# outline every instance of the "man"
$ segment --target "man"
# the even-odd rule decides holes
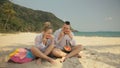
[[[54,48],[54,50],[52,52],[53,55],[57,57],[62,57],[62,60],[61,58],[60,62],[64,62],[65,60],[66,59],[70,57],[72,57],[78,55],[81,50],[82,50],[82,46],[80,45],[76,45],[75,40],[73,38],[74,34],[72,32],[70,28],[70,22],[68,21],[66,21],[62,27],[62,28],[59,29],[55,31],[54,35],[55,39],[55,42],[56,48]],[[72,49],[70,53],[66,53],[64,50],[64,48],[66,45],[66,43],[69,43],[71,45],[71,49]]]

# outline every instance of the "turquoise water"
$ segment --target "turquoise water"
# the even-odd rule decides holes
[[[94,36],[107,37],[120,37],[120,32],[74,32],[75,36]]]

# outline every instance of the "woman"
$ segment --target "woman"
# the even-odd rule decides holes
[[[32,47],[31,50],[34,56],[35,55],[37,58],[38,56],[37,64],[41,64],[41,59],[44,59],[48,61],[53,64],[56,62],[51,58],[48,56],[50,54],[54,47],[54,38],[52,34],[53,32],[52,27],[51,27],[49,22],[46,22],[44,25],[43,31],[37,36],[36,35],[35,42],[35,46]]]

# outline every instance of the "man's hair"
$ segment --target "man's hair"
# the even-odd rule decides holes
[[[70,25],[70,22],[69,21],[65,21],[64,24],[69,25]]]

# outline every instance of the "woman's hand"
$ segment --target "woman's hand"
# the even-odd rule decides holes
[[[52,35],[50,35],[50,39],[53,40],[54,40],[54,36]]]
[[[50,38],[51,40],[51,45],[54,45],[54,36],[52,34]]]
[[[42,41],[44,45],[46,44],[47,40],[46,35],[44,35]]]

